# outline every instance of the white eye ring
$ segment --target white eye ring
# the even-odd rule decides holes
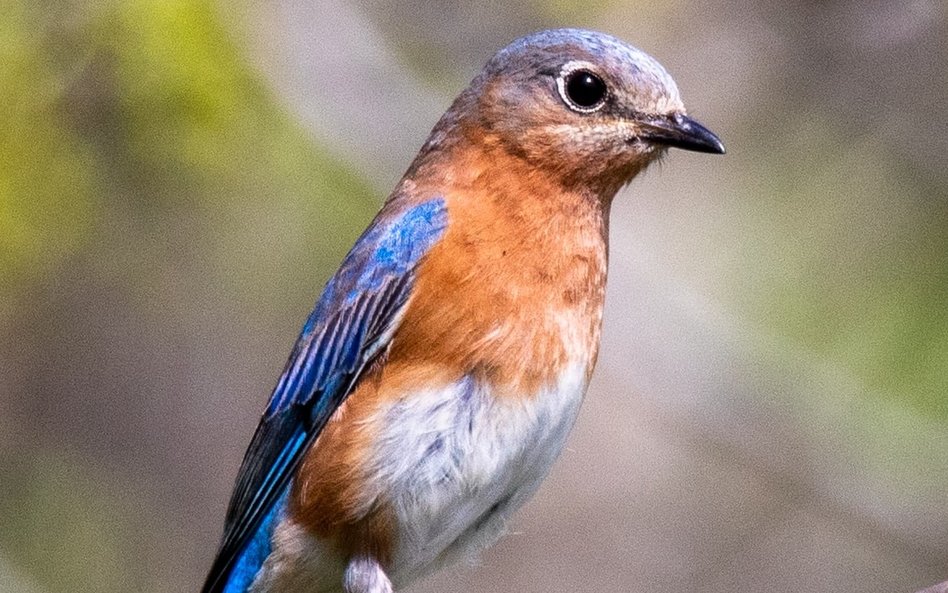
[[[562,101],[573,111],[586,114],[593,113],[601,109],[606,103],[609,96],[609,89],[601,76],[597,74],[595,68],[587,62],[568,62],[562,69],[556,80],[557,88]],[[569,85],[572,77],[579,73],[586,73],[591,79],[586,81],[601,85],[602,89],[591,89],[595,92],[601,93],[590,105],[581,105],[571,94],[579,90],[591,90],[589,89],[570,89]]]

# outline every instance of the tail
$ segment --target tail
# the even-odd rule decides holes
[[[202,593],[248,593],[251,586],[261,570],[272,549],[271,540],[274,528],[284,514],[286,495],[265,516],[253,537],[251,537],[237,555],[224,555],[219,552],[202,588]]]

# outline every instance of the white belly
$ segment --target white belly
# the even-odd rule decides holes
[[[385,500],[391,505],[397,518],[398,532],[390,576],[395,584],[404,584],[455,559],[478,552],[502,534],[505,520],[533,494],[559,454],[576,417],[586,388],[585,365],[575,364],[566,369],[556,384],[528,398],[495,397],[486,386],[469,379],[445,389],[418,394],[387,406],[380,411],[381,426],[390,427],[379,435],[376,446],[378,465],[374,470],[379,484],[386,484]]]

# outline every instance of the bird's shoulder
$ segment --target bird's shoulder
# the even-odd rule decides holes
[[[442,190],[449,222],[444,235],[419,264],[414,292],[388,351],[389,375],[399,368],[409,382],[457,380],[459,373],[480,372],[497,383],[501,393],[531,394],[552,383],[566,366],[580,361],[591,369],[598,350],[607,261],[604,220],[601,207],[582,196],[557,194],[558,189],[539,180],[501,172],[493,176],[480,174],[477,160],[467,159],[464,174],[473,176],[466,184],[460,174],[451,175],[452,186]]]

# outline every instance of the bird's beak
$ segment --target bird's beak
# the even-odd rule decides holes
[[[639,119],[640,138],[652,142],[682,149],[706,153],[725,154],[725,149],[723,143],[715,134],[701,124],[681,113],[651,116]]]

